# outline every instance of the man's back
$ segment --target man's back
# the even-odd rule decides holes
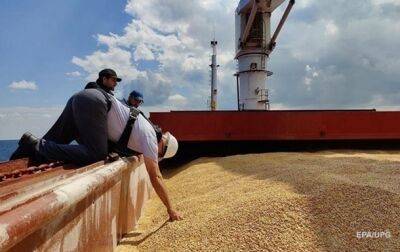
[[[146,118],[140,114],[139,114],[132,128],[132,131],[128,143],[128,148],[135,151],[143,154],[143,155],[156,161],[158,160],[158,152],[157,139],[156,134],[152,125],[148,122]],[[112,97],[111,101],[112,105],[107,117],[108,125],[108,137],[112,142],[117,143],[119,139],[122,134],[127,123],[129,117],[129,113],[130,109],[125,105],[113,97]]]

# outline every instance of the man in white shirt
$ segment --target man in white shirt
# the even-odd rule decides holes
[[[154,189],[166,207],[171,220],[173,221],[182,219],[181,215],[174,210],[171,203],[159,168],[158,161],[164,158],[168,158],[172,157],[176,154],[178,147],[178,143],[175,137],[168,132],[164,133],[158,142],[154,126],[141,114],[138,115],[132,127],[132,130],[126,147],[132,150],[143,154],[144,162]],[[117,143],[124,131],[130,116],[130,108],[122,103],[114,97],[110,95],[111,103],[111,108],[107,115],[108,129],[108,139],[113,142]]]

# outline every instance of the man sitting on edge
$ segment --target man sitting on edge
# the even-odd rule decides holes
[[[62,113],[50,130],[40,140],[35,138],[29,133],[24,134],[19,141],[19,147],[12,155],[10,159],[16,159],[30,156],[35,158],[40,162],[53,161],[51,160],[63,161],[80,165],[85,165],[105,159],[108,155],[107,132],[107,113],[110,107],[110,103],[108,99],[117,84],[121,79],[117,77],[116,72],[110,69],[105,69],[99,72],[99,76],[96,82],[91,82],[92,88],[83,90],[73,95],[68,101]],[[79,144],[69,144],[74,140]]]

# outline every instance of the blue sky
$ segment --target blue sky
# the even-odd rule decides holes
[[[0,69],[2,76],[0,80],[0,139],[18,139],[22,133],[29,130],[38,136],[43,135],[60,114],[68,98],[91,80],[95,80],[98,71],[107,67],[114,68],[124,80],[117,86],[116,97],[126,97],[133,88],[144,93],[145,104],[142,108],[145,112],[156,111],[206,109],[210,91],[210,44],[214,28],[218,46],[218,62],[220,66],[218,74],[218,109],[236,109],[236,91],[234,51],[234,12],[239,0],[198,0],[194,1],[170,0],[70,0],[66,1],[52,0],[19,0],[15,1],[3,1],[0,11],[0,54],[2,58]],[[375,108],[379,110],[400,110],[400,51],[398,47],[400,39],[400,0],[371,0],[359,1],[337,0],[330,1],[310,0],[298,0],[278,39],[278,44],[269,61],[268,68],[275,73],[267,81],[272,109],[335,109]],[[276,26],[288,1],[272,14],[272,30]]]
[[[70,94],[82,88],[83,84],[82,80],[69,78],[66,73],[80,70],[71,62],[72,56],[89,54],[97,45],[97,41],[94,35],[111,31],[122,32],[124,25],[131,19],[124,11],[126,1],[116,0],[112,1],[102,0],[70,0],[66,1],[56,0],[22,0],[20,1],[4,1],[0,10],[0,32],[2,36],[0,43],[0,55],[2,55],[2,62],[0,66],[0,71],[3,75],[0,84],[0,107],[13,106],[28,106],[41,107],[47,105],[63,105]],[[37,87],[36,91],[23,90],[13,91],[8,88],[11,82],[20,80],[35,81]]]

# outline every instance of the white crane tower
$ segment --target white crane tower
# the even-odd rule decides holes
[[[238,5],[236,12],[236,58],[238,61],[238,72],[234,75],[237,77],[238,107],[239,110],[269,110],[269,104],[268,91],[266,88],[267,77],[273,74],[267,70],[267,61],[276,44],[276,39],[295,2],[294,0],[290,0],[279,25],[271,38],[271,15],[274,10],[282,4],[285,0],[241,0]]]

